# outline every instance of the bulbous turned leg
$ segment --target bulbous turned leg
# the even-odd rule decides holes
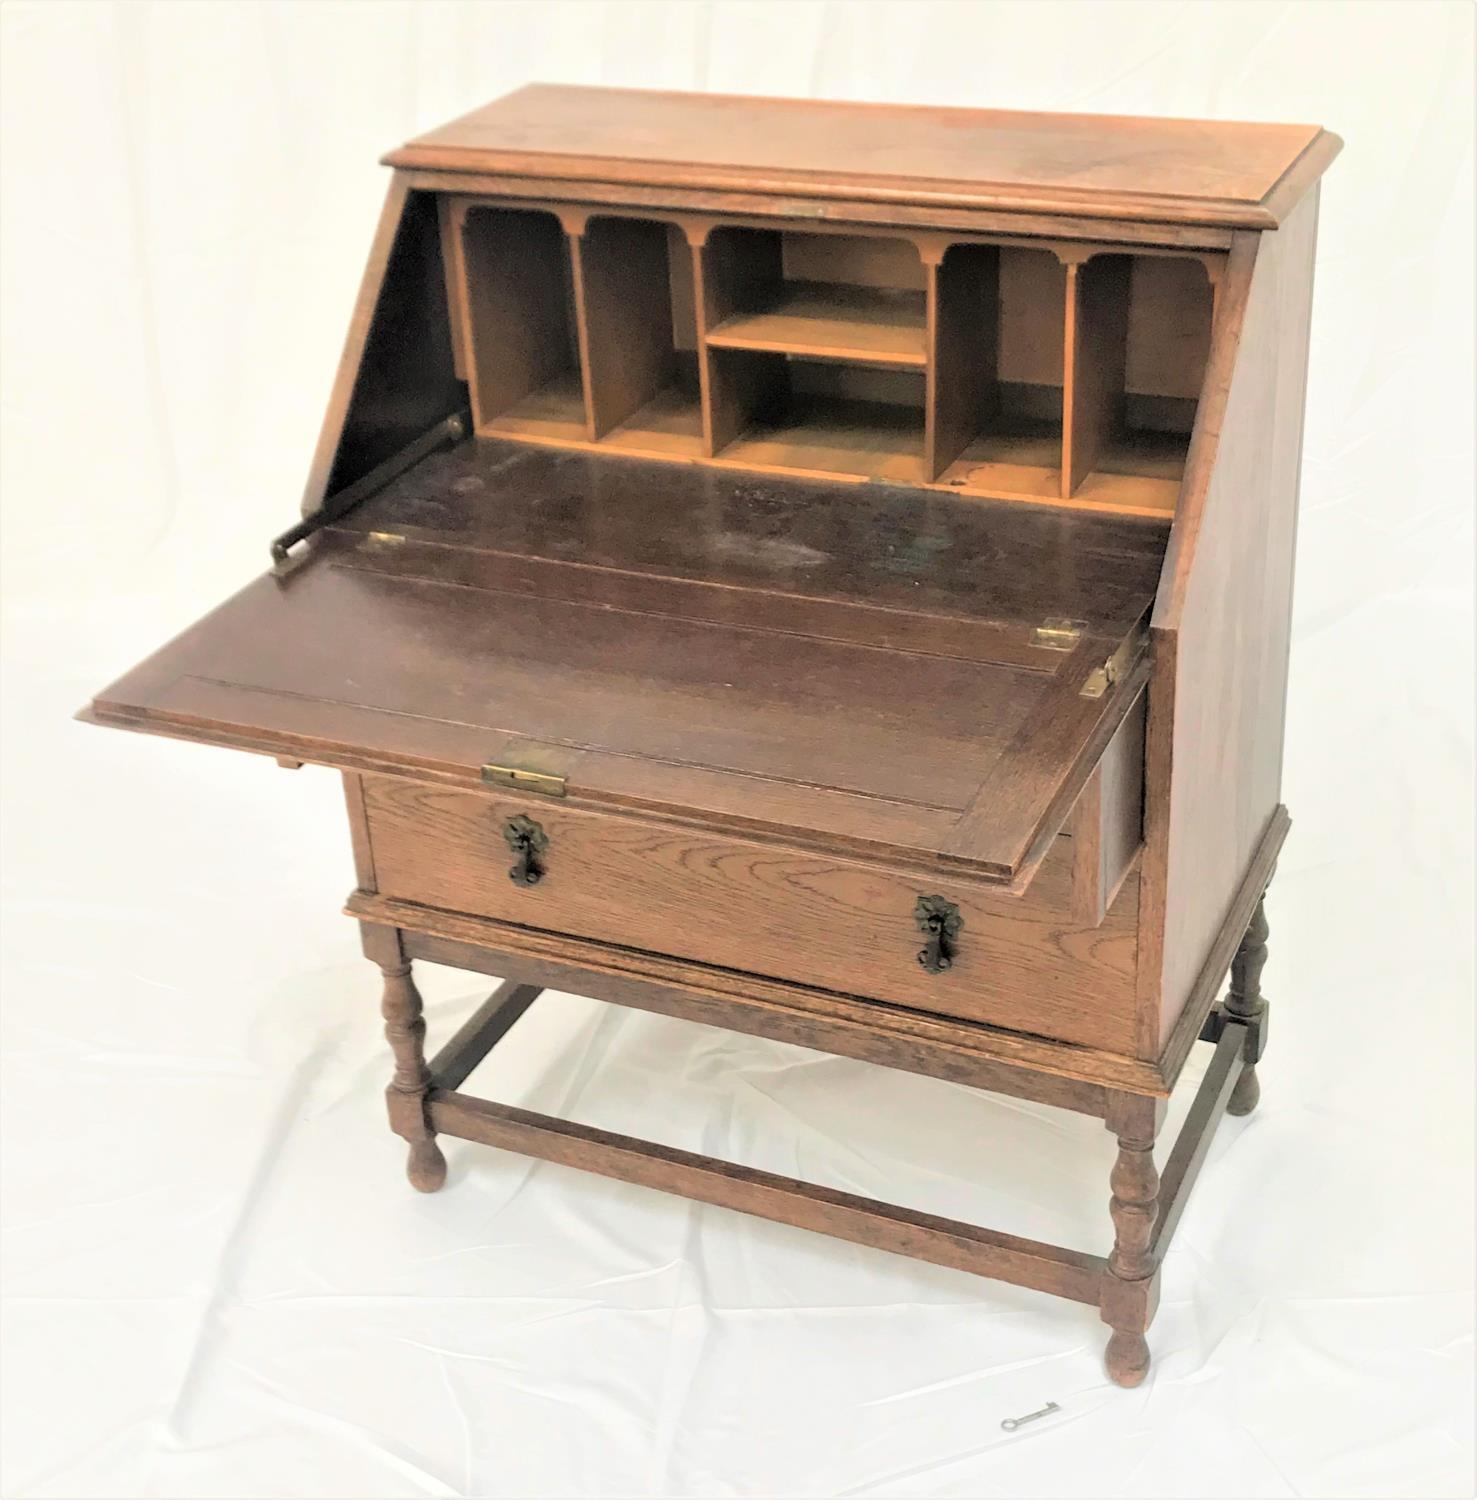
[[[391,1128],[409,1143],[407,1174],[412,1186],[423,1192],[437,1191],[445,1181],[448,1166],[426,1118],[425,1099],[431,1080],[424,1053],[423,1001],[414,983],[409,963],[381,965],[384,982],[382,1005],[386,1033],[394,1058],[394,1075],[386,1091]]]
[[[1104,1361],[1106,1370],[1111,1380],[1121,1387],[1132,1388],[1142,1384],[1146,1377],[1151,1363],[1149,1347],[1144,1334],[1115,1329],[1111,1334],[1106,1347]]]
[[[419,1191],[428,1193],[439,1190],[444,1184],[448,1171],[446,1159],[433,1137],[427,1140],[411,1144],[407,1160],[407,1177],[412,1186]]]
[[[1103,1281],[1101,1314],[1112,1330],[1105,1353],[1105,1367],[1112,1381],[1129,1388],[1141,1384],[1149,1371],[1150,1355],[1145,1333],[1156,1307],[1158,1286],[1157,1262],[1149,1247],[1158,1213],[1159,1176],[1153,1160],[1153,1126],[1140,1125],[1136,1134],[1118,1136],[1118,1153],[1110,1178],[1112,1193],[1110,1209],[1116,1236]]]
[[[1225,1014],[1254,1024],[1263,1019],[1269,1006],[1261,994],[1260,979],[1267,957],[1268,926],[1262,898],[1258,903],[1232,964],[1230,985],[1224,1006]],[[1226,1106],[1228,1114],[1244,1117],[1254,1110],[1261,1097],[1255,1062],[1244,1067]]]

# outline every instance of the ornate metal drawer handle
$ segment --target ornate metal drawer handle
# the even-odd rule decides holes
[[[919,896],[913,912],[919,928],[927,938],[926,946],[917,953],[918,961],[928,973],[940,973],[952,967],[958,935],[963,925],[963,920],[957,906],[941,895]]]
[[[548,836],[540,824],[525,815],[519,814],[506,821],[503,831],[506,842],[518,858],[508,872],[509,877],[514,883],[524,886],[532,886],[539,883],[545,872],[541,857],[549,846]]]

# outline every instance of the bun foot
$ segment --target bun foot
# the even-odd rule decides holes
[[[407,1166],[407,1175],[411,1185],[419,1191],[427,1193],[436,1191],[443,1186],[447,1175],[447,1165],[444,1155],[434,1139],[412,1143],[409,1152]]]
[[[1256,1069],[1252,1066],[1244,1069],[1231,1094],[1226,1107],[1228,1114],[1239,1117],[1249,1115],[1256,1108],[1260,1098],[1260,1087]]]
[[[1119,1386],[1129,1388],[1138,1386],[1146,1379],[1150,1365],[1149,1347],[1144,1335],[1115,1330],[1110,1337],[1105,1351],[1105,1367],[1110,1378]]]

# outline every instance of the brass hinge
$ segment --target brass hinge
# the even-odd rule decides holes
[[[1087,621],[1057,617],[1047,617],[1033,632],[1031,645],[1046,649],[1065,652],[1073,650],[1082,637],[1087,625]]]
[[[1115,684],[1123,678],[1142,649],[1147,634],[1139,625],[1129,632],[1114,652],[1105,662],[1090,673],[1080,690],[1080,696],[1093,699],[1100,698]]]
[[[547,796],[562,797],[566,795],[567,783],[565,776],[517,767],[489,763],[482,766],[481,778],[486,783]]]

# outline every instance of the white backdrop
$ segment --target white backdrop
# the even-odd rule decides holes
[[[12,4],[3,22],[5,1120],[4,1494],[17,1496],[824,1495],[1463,1495],[1471,1493],[1472,1009],[1472,9],[1465,4],[1043,3]],[[1260,1112],[1223,1128],[1168,1262],[1152,1383],[1130,1394],[1106,1386],[1090,1310],[453,1142],[447,1190],[414,1195],[383,1121],[376,979],[337,908],[352,880],[336,782],[329,773],[79,727],[67,716],[103,684],[263,567],[267,539],[292,520],[382,193],[381,150],[529,79],[1324,123],[1348,142],[1326,181],[1315,305],[1286,779],[1295,825],[1271,901],[1274,1025]],[[477,1081],[493,1096],[1091,1250],[1104,1248],[1109,1140],[1091,1121],[700,1028],[557,996],[532,1011]],[[427,971],[432,1029],[453,1025],[481,996],[467,976]],[[998,1422],[1051,1399],[1063,1414],[1007,1438]]]

